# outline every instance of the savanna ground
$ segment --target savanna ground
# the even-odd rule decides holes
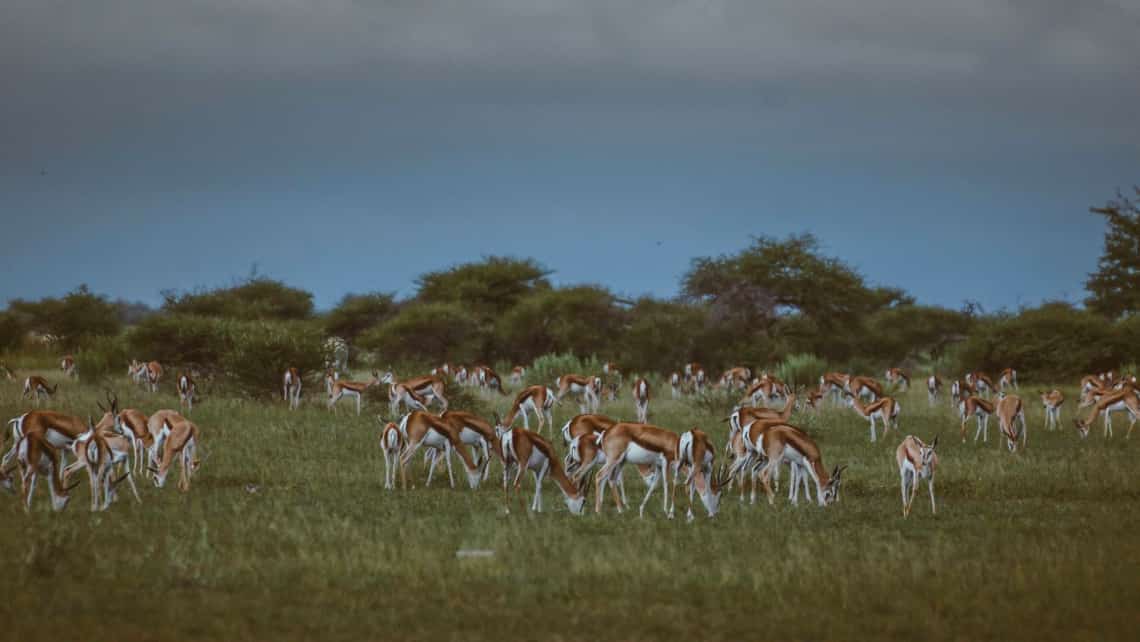
[[[208,455],[188,495],[139,480],[144,503],[135,505],[126,488],[108,512],[90,514],[85,480],[64,513],[52,514],[42,485],[31,514],[24,514],[15,497],[0,493],[0,550],[7,575],[0,610],[4,639],[25,640],[78,636],[90,640],[493,639],[1134,639],[1140,629],[1140,558],[1136,452],[1140,439],[1123,440],[1123,416],[1110,442],[1097,430],[1083,443],[1071,426],[1076,391],[1069,386],[1061,431],[1045,432],[1035,387],[1022,386],[1030,426],[1028,451],[1012,456],[997,442],[994,419],[988,444],[958,443],[958,421],[946,401],[929,410],[922,385],[902,396],[902,431],[929,439],[939,433],[938,514],[932,516],[924,485],[909,520],[901,519],[895,433],[871,445],[866,422],[845,407],[793,418],[818,440],[827,466],[847,464],[840,503],[823,509],[810,502],[791,507],[781,491],[775,506],[742,504],[727,494],[717,519],[665,520],[658,495],[642,520],[632,513],[571,516],[552,483],[544,488],[546,513],[504,515],[496,461],[488,484],[476,491],[435,481],[430,489],[417,456],[411,492],[385,491],[375,415],[388,413],[379,393],[369,398],[359,419],[345,401],[335,417],[326,411],[317,385],[309,384],[303,410],[290,413],[283,404],[210,396],[193,411]],[[700,425],[722,446],[726,428],[719,408],[673,400],[658,386],[650,421],[676,431]],[[171,380],[153,397],[124,381],[112,381],[124,405],[149,411],[178,405]],[[84,415],[94,412],[100,385],[64,383],[51,407]],[[0,418],[14,417],[28,409],[15,382],[0,383]],[[602,406],[607,414],[630,419],[633,405],[624,389],[622,399]],[[458,559],[458,549],[493,549],[492,558]],[[554,411],[559,426],[577,411],[569,400]],[[638,502],[644,487],[630,470],[626,487]]]

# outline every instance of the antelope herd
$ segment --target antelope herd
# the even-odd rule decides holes
[[[937,435],[929,443],[901,432],[902,407],[893,394],[909,390],[911,376],[900,367],[885,370],[885,385],[871,377],[838,372],[823,373],[816,388],[798,390],[768,372],[735,366],[711,381],[702,365],[693,361],[668,375],[672,399],[717,394],[739,399],[729,416],[723,462],[710,436],[698,426],[679,432],[650,423],[651,380],[606,362],[600,376],[566,372],[549,385],[527,383],[528,367],[514,366],[508,381],[518,388],[506,413],[489,421],[473,413],[448,408],[447,385],[476,387],[488,394],[508,395],[503,380],[490,366],[443,364],[424,376],[401,379],[392,371],[372,371],[368,381],[344,380],[333,367],[325,371],[326,407],[335,413],[339,401],[348,396],[360,416],[368,389],[387,385],[390,421],[381,420],[380,445],[384,461],[384,489],[408,488],[408,467],[417,452],[424,451],[429,486],[440,462],[454,488],[453,456],[459,458],[471,490],[486,482],[493,460],[501,462],[505,509],[509,514],[513,493],[525,513],[520,487],[527,470],[536,481],[529,511],[542,512],[542,484],[548,477],[555,484],[572,514],[584,513],[591,490],[595,513],[602,512],[608,485],[617,513],[629,507],[622,470],[633,464],[646,489],[637,511],[643,516],[654,493],[661,488],[663,514],[673,518],[678,486],[688,498],[685,516],[693,520],[694,495],[710,518],[718,514],[722,491],[736,483],[743,503],[747,484],[753,504],[761,487],[771,505],[783,470],[788,472],[788,501],[797,505],[802,494],[822,507],[838,501],[845,466],[826,467],[820,446],[810,431],[790,423],[794,411],[816,412],[827,403],[848,408],[869,422],[871,443],[893,431],[901,436],[895,455],[900,481],[903,516],[909,516],[920,483],[925,480],[934,514]],[[14,474],[20,472],[22,506],[30,510],[37,480],[45,476],[54,510],[63,510],[78,482],[71,478],[84,469],[90,487],[92,512],[106,510],[118,497],[117,487],[126,480],[136,501],[141,502],[134,476],[147,474],[160,489],[175,466],[180,470],[178,488],[186,492],[200,464],[201,429],[187,418],[198,398],[196,382],[185,370],[174,380],[181,411],[162,409],[149,415],[135,408],[120,409],[117,397],[108,392],[97,419],[38,409],[42,402],[53,400],[61,385],[36,374],[23,378],[23,396],[37,407],[9,421],[14,442],[0,459],[0,486],[14,491]],[[1028,427],[1016,369],[1006,368],[995,380],[979,370],[950,380],[950,405],[958,414],[961,442],[967,442],[967,422],[977,422],[973,442],[988,442],[990,417],[997,416],[999,441],[1012,453],[1027,448]],[[1127,438],[1140,417],[1136,378],[1107,372],[1082,378],[1078,412],[1091,407],[1086,418],[1072,418],[1080,437],[1086,439],[1095,420],[1103,416],[1105,438],[1113,437],[1112,414],[1127,413],[1130,423]],[[127,376],[150,393],[158,392],[164,371],[161,363],[132,360]],[[626,421],[598,413],[603,399],[615,400],[627,373],[635,421]],[[291,411],[302,408],[303,372],[291,367],[281,373],[282,399]],[[1039,393],[1048,432],[1059,428],[1065,395],[1056,389]],[[545,433],[555,435],[554,410],[568,397],[576,400],[579,413],[561,426],[562,456]],[[932,373],[926,379],[928,404],[934,408],[942,397],[943,379]],[[60,360],[60,370],[67,379],[78,379],[72,355]],[[3,368],[6,379],[16,379],[11,370]]]

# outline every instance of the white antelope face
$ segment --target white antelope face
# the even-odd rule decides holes
[[[922,472],[924,477],[929,477],[932,472],[933,468],[932,468],[935,455],[935,451],[938,441],[938,436],[936,436],[932,442],[928,445],[923,446],[920,450],[920,458],[923,468]]]

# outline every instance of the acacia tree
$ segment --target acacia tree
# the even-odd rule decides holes
[[[1140,313],[1140,187],[1133,187],[1134,195],[1130,198],[1118,193],[1117,198],[1100,207],[1089,208],[1091,212],[1104,217],[1107,224],[1103,253],[1098,262],[1097,270],[1090,274],[1085,284],[1090,295],[1084,300],[1088,308],[1111,318]]]

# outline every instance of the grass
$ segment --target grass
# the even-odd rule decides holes
[[[387,413],[378,395],[370,398],[360,419],[344,403],[335,417],[314,397],[293,414],[282,405],[214,396],[194,410],[208,456],[189,494],[146,486],[141,506],[123,499],[104,514],[90,514],[85,481],[64,513],[52,514],[42,486],[31,514],[24,514],[15,498],[0,494],[0,543],[7,578],[0,610],[6,639],[36,640],[83,632],[85,638],[129,640],[450,639],[996,639],[1097,640],[1131,638],[1140,625],[1140,562],[1136,440],[1078,439],[1074,430],[1043,432],[1043,412],[1024,385],[1030,425],[1029,451],[1012,456],[991,437],[989,445],[958,444],[956,419],[947,404],[928,410],[924,390],[901,396],[903,433],[941,437],[937,516],[932,514],[922,488],[910,520],[901,519],[894,434],[871,445],[866,422],[844,408],[794,420],[818,438],[827,465],[848,464],[841,502],[824,510],[812,504],[741,505],[728,495],[716,520],[665,520],[658,500],[650,503],[646,520],[634,513],[570,516],[553,484],[546,486],[545,514],[503,516],[501,491],[494,483],[474,491],[437,482],[425,490],[417,457],[415,490],[385,492],[375,413]],[[726,425],[702,406],[659,399],[651,405],[652,422],[677,430],[702,425],[721,445]],[[93,413],[101,388],[65,382],[52,406],[79,414]],[[116,381],[123,403],[149,411],[178,405],[170,381],[156,397]],[[26,411],[15,382],[0,383],[0,418]],[[615,416],[632,417],[632,401],[625,397],[602,408]],[[493,558],[456,559],[457,549],[493,549]],[[559,426],[577,409],[567,402],[554,413]],[[1064,419],[1069,426],[1076,394],[1069,389]],[[628,489],[639,498],[644,486],[630,474]]]

